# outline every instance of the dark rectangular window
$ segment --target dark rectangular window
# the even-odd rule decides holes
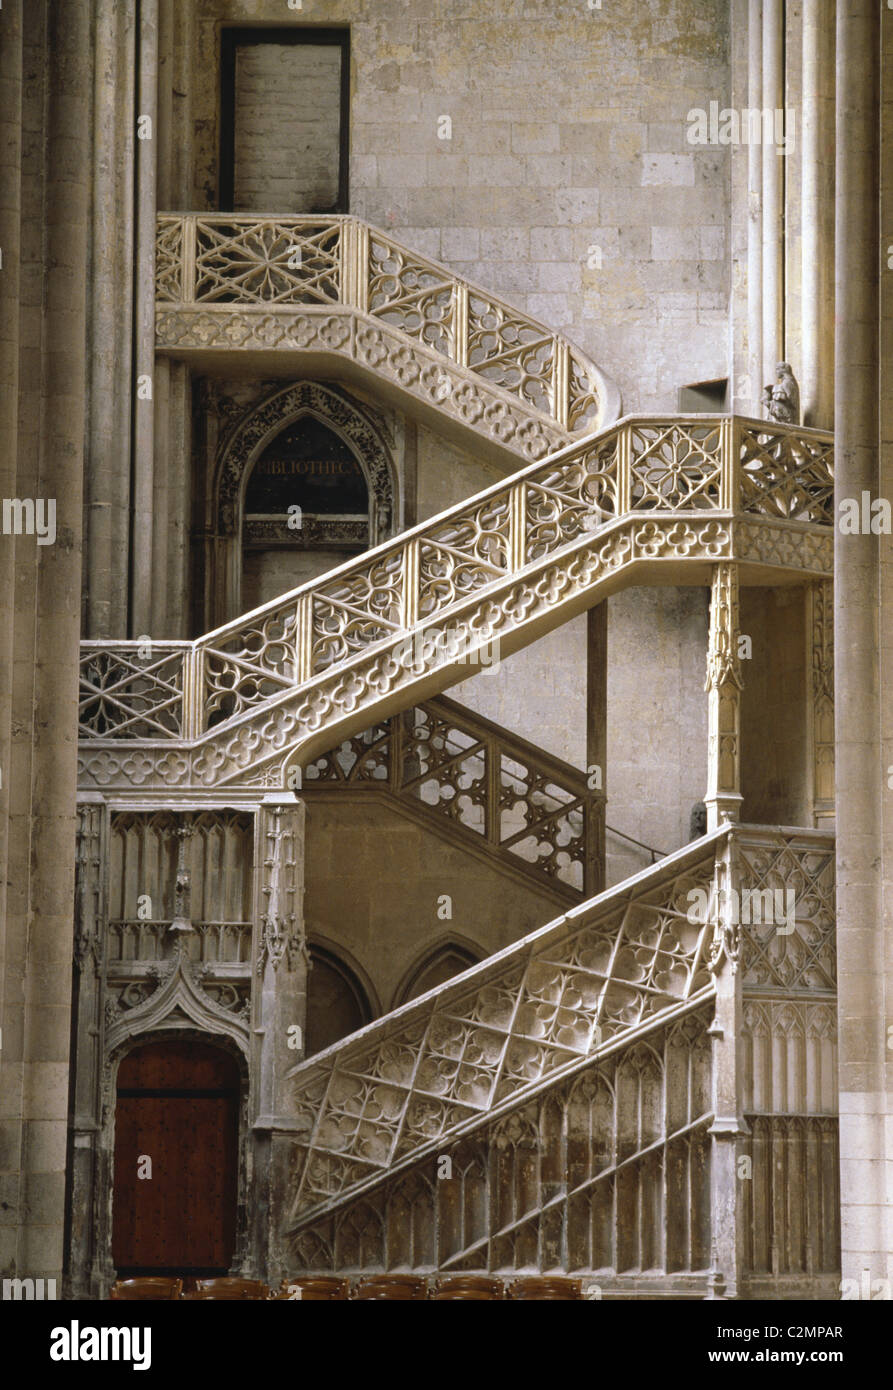
[[[349,30],[324,28],[263,28],[259,29],[223,29],[221,36],[220,210],[281,213],[346,213],[348,209],[349,91]]]

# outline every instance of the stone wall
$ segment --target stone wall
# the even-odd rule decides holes
[[[386,805],[369,792],[354,797],[342,790],[334,801],[307,795],[307,849],[305,895],[305,924],[309,938],[335,942],[371,981],[384,1011],[391,1008],[399,985],[415,965],[446,939],[460,939],[483,958],[560,915],[564,907],[526,881],[492,867]]]
[[[259,44],[237,46],[235,61],[234,208],[250,210],[263,207],[276,212],[329,210],[336,206],[338,194],[341,49],[333,45],[286,45]]]
[[[607,824],[667,854],[689,841],[690,808],[704,797],[707,777],[707,699],[704,690],[709,595],[705,588],[654,588],[629,590],[609,599]],[[607,886],[649,865],[651,856],[609,832],[607,836]]]
[[[686,112],[724,98],[728,87],[728,7],[719,0],[665,0],[650,6],[555,5],[554,0],[424,0],[313,0],[312,23],[350,26],[352,56],[350,210],[570,336],[619,382],[626,410],[672,410],[679,384],[727,374],[729,148],[688,144]],[[287,24],[292,15],[281,0],[198,0],[189,96],[195,176],[192,203],[197,210],[218,206],[218,25]]]
[[[741,714],[743,822],[807,826],[812,821],[808,779],[808,699],[806,663],[805,590],[800,586],[775,589],[742,589],[740,605],[741,633],[752,638],[752,657],[742,662],[743,685]]]

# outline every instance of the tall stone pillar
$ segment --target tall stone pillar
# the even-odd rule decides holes
[[[882,901],[882,885],[893,867],[893,830],[885,764],[893,761],[881,741],[881,641],[886,641],[885,668],[893,642],[890,538],[870,534],[843,534],[835,530],[835,693],[837,837],[837,909],[842,1275],[860,1288],[865,1273],[870,1283],[893,1276],[893,1206],[890,1195],[893,1052],[887,1047],[887,1030],[893,1020],[893,903]],[[847,0],[837,6],[836,175],[835,503],[838,516],[841,500],[883,493],[878,465],[879,417],[878,381],[879,267],[879,134],[881,30],[891,19],[873,0]],[[890,695],[884,703],[884,725],[889,726]]]
[[[107,806],[98,799],[79,805],[77,845],[74,1015],[76,1023],[77,1054],[73,1059],[73,1114],[71,1140],[70,1207],[71,1212],[69,1293],[72,1298],[100,1297],[102,1256],[96,1245],[95,1200],[101,1131],[101,975],[104,949],[103,932],[106,919],[106,873],[109,817]]]
[[[881,704],[881,763],[885,783],[882,802],[883,868],[885,995],[883,1026],[887,1036],[884,1057],[886,1138],[885,1156],[887,1179],[884,1193],[886,1226],[882,1237],[887,1266],[879,1277],[887,1281],[887,1289],[893,1289],[893,1161],[893,1128],[890,1117],[893,1112],[893,1032],[893,943],[893,786],[893,701],[889,692],[893,691],[893,538],[885,534],[879,538],[880,558],[880,643],[881,647],[880,690],[887,693]],[[880,288],[880,361],[879,388],[880,496],[893,500],[893,237],[883,236],[882,254],[886,268],[882,273]],[[893,12],[888,8],[882,12],[880,138],[881,226],[885,231],[893,226]]]
[[[154,461],[155,385],[155,303],[154,280],[158,130],[157,92],[158,86],[158,0],[139,0],[139,49],[136,106],[138,128],[152,137],[136,140],[136,283],[134,339],[134,370],[136,378],[133,423],[134,457],[134,484],[132,526],[132,635],[160,636],[153,626],[153,516],[155,501]]]
[[[279,1238],[289,1195],[288,1164],[296,1130],[289,1112],[287,1074],[304,1056],[306,1021],[307,956],[303,918],[304,864],[304,803],[286,803],[271,796],[257,811],[255,842],[255,938],[253,956],[254,982],[252,1015],[251,1097],[254,1181],[247,1257],[248,1273],[275,1283],[287,1272]]]
[[[705,797],[708,831],[714,830],[724,823],[738,821],[742,797],[740,791],[740,704],[742,684],[738,647],[739,627],[739,593],[737,565],[731,562],[721,562],[714,567],[711,590],[709,644],[705,689],[708,693],[708,785]]]
[[[127,633],[131,410],[132,406],[133,196],[133,166],[136,137],[134,107],[135,0],[99,0],[96,6],[93,123],[94,144],[91,239],[92,266],[89,307],[89,428],[85,491],[84,631],[88,637],[125,637]]]
[[[747,221],[748,230],[747,249],[747,374],[751,400],[747,408],[754,416],[759,415],[763,380],[762,258],[763,252],[762,209],[763,205],[762,144],[752,141],[748,145]],[[748,77],[747,102],[749,109],[760,109],[762,102],[762,57],[763,35],[762,0],[750,0],[748,15]]]
[[[8,774],[10,795],[4,981],[0,1096],[4,1125],[4,1268],[24,1277],[61,1279],[65,1206],[75,847],[76,734],[85,410],[87,232],[91,177],[92,14],[90,0],[66,0],[66,4],[24,6],[22,30],[28,141],[23,145],[19,388],[19,432],[14,497],[56,503],[55,541],[41,545],[33,533],[16,537],[12,669],[12,719]],[[15,60],[16,38],[9,56],[4,27],[0,43],[3,65]],[[0,25],[15,24],[19,8],[0,11]]]
[[[835,0],[803,0],[803,15],[801,151],[802,190],[801,256],[802,353],[801,400],[803,424],[828,429],[833,427],[834,259],[834,171],[833,146],[834,86],[834,30]]]
[[[762,151],[762,331],[763,373],[761,385],[775,380],[775,366],[784,351],[784,161],[779,146],[763,142]],[[784,0],[762,0],[763,32],[762,73],[762,109],[774,112],[784,107]]]
[[[20,245],[22,213],[22,91],[23,69],[22,0],[9,0],[0,13],[0,248],[4,263],[0,279],[0,494],[9,498],[16,496],[16,467],[18,440]],[[0,1049],[0,1153],[11,1156],[0,1160],[0,1180],[12,1176],[21,1146],[20,1088],[17,1076],[22,1054],[7,1012],[7,999],[19,1008],[18,976],[7,957],[15,954],[8,938],[9,822],[12,783],[10,765],[14,686],[13,671],[15,616],[15,537],[0,537],[0,1025],[5,1030]],[[0,1271],[11,1270],[16,1263],[17,1223],[0,1220]]]
[[[591,797],[591,824],[588,851],[591,856],[590,879],[584,886],[587,895],[594,895],[605,888],[606,862],[605,823],[607,775],[607,688],[608,658],[608,602],[604,601],[587,611],[587,781]]]

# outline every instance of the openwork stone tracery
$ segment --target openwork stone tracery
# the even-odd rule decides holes
[[[831,573],[833,544],[830,522],[830,471],[818,432],[775,425],[761,431],[754,446],[749,423],[726,418],[721,421],[626,422],[546,463],[528,469],[343,568],[337,576],[310,583],[193,644],[164,646],[164,677],[153,675],[154,649],[142,675],[136,646],[119,645],[84,644],[82,773],[88,786],[143,786],[280,785],[284,760],[302,746],[306,757],[324,750],[335,732],[358,730],[385,711],[412,703],[414,688],[440,678],[445,685],[460,653],[498,640],[503,656],[591,604],[602,586],[615,588],[654,565],[692,566],[735,561],[822,577]],[[803,433],[813,500],[805,503],[803,478],[782,519],[774,456],[793,449]],[[407,633],[447,628],[453,636],[453,655],[434,642],[421,660],[404,661],[396,650]],[[709,448],[720,485],[704,489],[704,459]],[[159,735],[177,740],[169,750],[153,745]],[[137,746],[117,746],[117,727]],[[688,457],[694,470],[689,481],[681,461]],[[151,728],[152,746],[138,746]]]
[[[564,920],[477,968],[471,977],[296,1070],[293,1078],[299,1118],[289,1171],[294,1198],[283,1252],[284,1272],[389,1269],[502,1272],[531,1268],[592,1274],[603,1292],[751,1297],[781,1278],[792,1297],[830,1296],[837,1276],[833,919],[833,842],[828,835],[737,827],[720,832],[653,869],[632,893],[617,889],[584,919]],[[791,932],[750,917],[729,935],[722,893],[791,892],[796,906]],[[699,931],[690,920],[691,889],[706,887],[713,903]],[[725,995],[739,1021],[728,1052],[719,1010]],[[736,1120],[722,1109],[728,1080],[742,1112]],[[734,1185],[732,1207],[725,1205],[724,1166]],[[734,1043],[743,1041],[741,1074]]]
[[[158,350],[187,351],[192,348],[316,350],[354,361],[436,409],[530,459],[543,456],[579,432],[606,424],[620,412],[617,389],[585,355],[547,327],[354,218],[258,218],[250,216],[164,216],[158,218],[156,249],[156,329]]]
[[[271,1228],[253,1233],[276,1270],[389,1267],[602,1270],[609,1283],[644,1288],[642,1268],[661,1290],[735,1297],[779,1258],[793,1287],[817,1289],[833,1265],[833,1192],[825,1180],[809,1198],[814,1241],[780,1200],[772,1171],[780,1142],[826,1174],[836,1140],[830,1064],[834,975],[828,944],[828,840],[727,826],[559,923],[301,1066],[286,1039],[302,1014],[307,962],[300,911],[302,805],[285,800],[285,774],[300,764],[308,783],[381,784],[417,803],[416,810],[511,855],[529,841],[554,881],[575,884],[590,860],[581,788],[440,701],[414,701],[454,675],[452,661],[498,639],[504,656],[611,591],[659,571],[713,583],[708,685],[713,710],[711,780],[706,800],[716,822],[733,820],[738,797],[738,566],[825,581],[832,564],[830,449],[816,431],[703,418],[628,421],[520,473],[342,569],[196,641],[139,651],[136,644],[84,644],[81,773],[93,793],[211,800],[225,787],[254,805],[255,882],[245,925],[200,920],[178,836],[179,897],[168,917],[188,925],[170,951],[168,923],[103,922],[102,893],[88,884],[109,827],[102,811],[83,820],[80,952],[89,961],[105,931],[124,960],[135,942],[145,965],[126,964],[100,1011],[109,1030],[197,1025],[245,1039],[258,1083],[251,1105],[261,1212],[279,1213]],[[791,934],[765,934],[734,917],[731,888],[793,892],[799,905]],[[772,1203],[780,1257],[746,1243],[736,1205],[738,1158],[754,1162],[753,1211]],[[789,1059],[785,1091],[766,1095],[765,1056],[783,1046]],[[427,283],[415,307],[437,339],[439,291]],[[713,889],[706,918],[691,917],[691,890]],[[446,1155],[460,1181],[450,1190],[434,1174]],[[231,970],[209,956],[234,950]],[[450,629],[452,644],[421,640]],[[409,289],[398,306],[413,324]]]

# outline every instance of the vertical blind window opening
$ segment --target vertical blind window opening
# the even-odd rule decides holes
[[[234,31],[222,33],[221,210],[241,212],[300,213],[338,213],[347,211],[347,113],[349,66],[347,31],[308,30],[300,31]]]

